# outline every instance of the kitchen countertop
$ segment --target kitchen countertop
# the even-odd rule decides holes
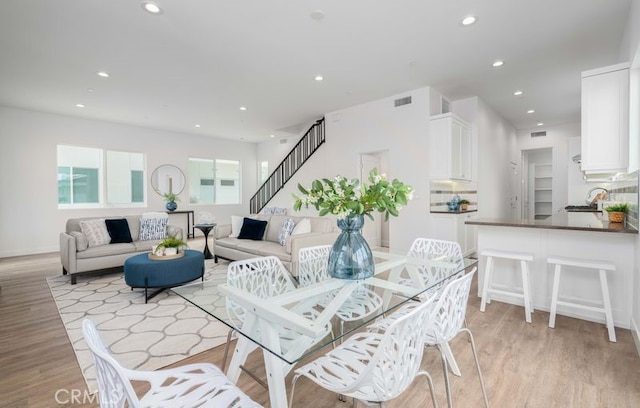
[[[612,223],[608,221],[603,221],[601,212],[561,212],[542,220],[518,219],[496,218],[483,218],[465,221],[465,224],[474,225],[502,226],[509,227],[536,228],[602,232],[609,232],[638,234],[637,230],[629,226],[625,223]]]
[[[479,210],[475,209],[473,210],[468,210],[464,211],[458,210],[459,211],[443,210],[442,211],[434,210],[430,211],[430,213],[437,214],[460,214],[476,212]]]

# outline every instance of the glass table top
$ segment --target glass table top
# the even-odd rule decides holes
[[[173,288],[172,291],[247,338],[263,349],[267,350],[289,364],[293,364],[322,348],[365,327],[379,317],[391,312],[404,303],[442,286],[451,279],[462,275],[478,262],[474,259],[447,259],[440,257],[417,258],[386,252],[374,251],[375,275],[360,281],[330,278],[308,286],[298,286],[293,290],[274,297],[261,298],[231,285],[222,280],[201,282]],[[429,283],[424,280],[425,271],[431,271]],[[238,318],[238,310],[244,312],[242,319]],[[267,339],[265,333],[272,333],[271,338]],[[279,337],[275,342],[273,336]]]

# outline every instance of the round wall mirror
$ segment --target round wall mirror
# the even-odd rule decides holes
[[[154,170],[151,176],[151,183],[152,187],[158,194],[162,195],[170,193],[179,194],[184,190],[185,184],[185,176],[181,169],[173,165],[167,164],[158,167]]]

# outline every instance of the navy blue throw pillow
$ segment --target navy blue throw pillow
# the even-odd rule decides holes
[[[262,240],[267,225],[267,221],[257,220],[245,217],[238,238],[239,239]]]
[[[111,244],[118,243],[131,243],[132,239],[129,228],[128,223],[126,219],[106,219],[105,222],[107,230],[111,238]]]

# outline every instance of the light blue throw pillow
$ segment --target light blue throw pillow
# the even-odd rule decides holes
[[[287,219],[283,224],[279,232],[278,238],[281,245],[284,246],[286,245],[286,241],[287,239],[291,234],[295,226],[295,222],[291,218],[287,218]]]
[[[167,238],[167,226],[168,218],[142,218],[140,221],[140,229],[139,240],[142,241],[163,239]]]

